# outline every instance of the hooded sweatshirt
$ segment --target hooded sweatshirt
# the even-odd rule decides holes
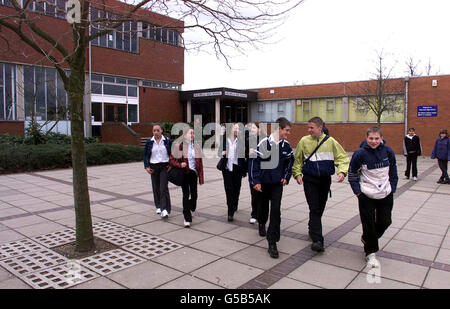
[[[348,178],[353,191],[356,194],[363,193],[370,198],[375,199],[383,199],[391,193],[395,193],[398,181],[396,162],[394,153],[390,147],[383,144],[380,144],[377,148],[373,149],[367,143],[362,147],[355,151],[350,162]]]

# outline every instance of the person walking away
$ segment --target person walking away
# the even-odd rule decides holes
[[[157,214],[161,214],[161,218],[168,218],[171,211],[171,207],[170,196],[168,186],[168,176],[167,171],[169,163],[169,158],[171,153],[172,141],[163,135],[163,128],[161,124],[157,123],[153,125],[153,138],[147,139],[144,151],[144,168],[151,176],[152,187],[155,205]]]
[[[174,145],[174,149],[170,158],[170,165],[177,168],[185,168],[185,174],[183,182],[181,186],[183,195],[182,199],[184,222],[185,227],[190,227],[192,222],[192,214],[196,210],[198,194],[197,193],[197,180],[200,185],[204,185],[204,179],[202,155],[202,151],[200,145],[194,142],[194,130],[190,128],[185,131],[183,142]]]
[[[301,138],[297,146],[294,157],[295,161],[293,167],[293,175],[299,185],[303,184],[305,196],[310,210],[308,227],[309,229],[309,235],[312,241],[311,250],[318,252],[324,252],[324,241],[321,218],[324,212],[332,181],[331,177],[335,172],[337,166],[337,181],[342,183],[348,171],[349,159],[345,151],[342,147],[335,139],[324,134],[322,130],[323,122],[320,117],[313,117],[308,122],[308,135]]]
[[[277,245],[280,239],[281,211],[281,201],[284,186],[288,184],[292,175],[293,155],[293,151],[289,143],[286,139],[290,134],[292,125],[286,118],[282,117],[276,120],[278,126],[269,137],[262,139],[258,146],[256,151],[257,157],[251,160],[249,172],[249,180],[254,189],[261,193],[260,212],[258,215],[258,220],[260,232],[264,229],[269,215],[269,203],[270,205],[270,220],[266,235],[268,243],[268,253],[273,258],[278,258],[279,256]]]
[[[441,176],[437,183],[442,184],[450,184],[450,181],[448,173],[448,162],[450,159],[450,142],[447,129],[441,129],[439,133],[439,137],[436,141],[432,151],[431,159],[438,158],[438,165],[442,172]]]
[[[229,222],[233,221],[234,213],[238,210],[238,206],[241,187],[242,182],[242,178],[246,176],[247,172],[247,166],[245,156],[245,140],[239,136],[239,125],[236,123],[233,123],[231,132],[227,132],[226,131],[218,151],[223,150],[218,156],[226,157],[226,168],[222,172],[224,182],[224,186],[228,211],[227,214],[227,219]]]
[[[363,147],[355,151],[351,159],[348,179],[353,192],[358,198],[359,209],[363,232],[361,239],[364,245],[365,257],[368,268],[375,268],[380,266],[379,262],[376,258],[376,253],[379,249],[379,245],[378,241],[392,222],[393,196],[396,190],[398,181],[396,161],[395,155],[391,148],[382,143],[382,132],[380,128],[376,127],[372,127],[367,130],[366,136],[367,144]]]
[[[412,177],[414,181],[417,181],[418,172],[417,165],[417,158],[422,154],[422,149],[419,136],[415,134],[415,128],[408,128],[408,134],[404,137],[403,146],[404,154],[406,157],[407,161],[405,175],[405,179],[410,179],[411,165],[412,167]]]

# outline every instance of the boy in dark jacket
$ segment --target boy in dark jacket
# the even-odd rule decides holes
[[[269,137],[262,139],[258,146],[256,151],[257,157],[251,160],[249,164],[249,180],[251,185],[256,191],[261,192],[260,213],[258,213],[258,219],[260,231],[265,228],[269,213],[269,201],[270,203],[270,220],[267,232],[268,248],[269,255],[273,258],[278,258],[279,256],[276,243],[280,240],[281,208],[281,203],[283,187],[288,184],[292,174],[293,156],[293,151],[288,141],[285,140],[290,133],[291,129],[291,124],[286,118],[282,117],[276,120],[278,127]]]
[[[417,167],[417,158],[421,155],[422,149],[419,136],[415,135],[415,128],[410,128],[407,135],[404,137],[403,146],[404,154],[407,158],[407,162],[405,174],[405,179],[409,179],[410,175],[411,167],[412,165],[412,172],[413,180],[417,182],[417,176],[418,172]]]
[[[432,151],[431,159],[437,158],[439,167],[443,173],[437,183],[444,184],[450,184],[450,181],[447,170],[448,162],[450,159],[450,141],[448,137],[448,133],[447,129],[442,129],[440,132],[440,137],[436,141],[434,147]]]
[[[355,151],[351,159],[348,177],[351,187],[354,193],[358,198],[359,208],[363,231],[362,240],[366,257],[367,266],[372,268],[379,267],[379,263],[376,257],[376,253],[379,249],[378,241],[392,222],[391,217],[393,205],[393,193],[395,193],[398,181],[396,162],[394,153],[390,147],[381,143],[382,139],[382,131],[377,127],[370,127],[367,132],[367,143],[361,148]]]

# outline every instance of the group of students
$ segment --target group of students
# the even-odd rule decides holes
[[[239,198],[243,178],[248,174],[252,207],[250,223],[258,223],[258,234],[268,240],[268,253],[273,258],[279,258],[277,244],[280,240],[281,206],[283,190],[293,176],[297,183],[304,186],[304,192],[309,209],[309,236],[312,242],[311,249],[317,252],[324,252],[324,239],[322,229],[322,220],[332,181],[331,176],[336,173],[338,182],[342,182],[347,175],[352,191],[357,197],[363,230],[362,239],[368,267],[378,267],[379,263],[375,256],[379,248],[378,241],[392,222],[393,196],[396,190],[398,181],[396,161],[394,151],[384,142],[381,129],[373,126],[367,130],[365,140],[353,154],[350,160],[341,145],[332,137],[324,133],[324,123],[320,117],[312,117],[307,124],[308,135],[302,137],[294,151],[287,139],[291,132],[292,125],[285,117],[277,118],[275,127],[270,135],[263,138],[258,125],[253,123],[244,132],[240,132],[239,124],[235,124],[222,135],[218,154],[222,161],[217,167],[222,173],[228,211],[227,216],[228,221],[233,221],[234,213],[238,210]],[[183,132],[183,142],[172,146],[172,142],[162,134],[163,128],[157,123],[153,128],[153,137],[147,140],[144,152],[144,167],[151,176],[156,212],[166,219],[170,213],[170,201],[167,176],[168,170],[172,167],[185,169],[185,176],[182,184],[184,227],[190,227],[192,220],[192,213],[196,210],[197,198],[197,183],[204,184],[202,153],[200,146],[194,142],[194,132],[191,127]],[[441,169],[446,168],[450,153],[450,144],[448,140],[448,133],[443,130],[433,150],[432,158],[438,158]],[[411,151],[411,159],[407,159],[413,166],[413,177],[417,177],[417,170],[414,165],[420,152],[416,153],[415,160]],[[448,181],[448,175],[443,171],[443,181]],[[443,155],[445,146],[448,151]],[[267,220],[269,224],[266,231]]]

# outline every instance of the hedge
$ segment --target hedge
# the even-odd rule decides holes
[[[0,173],[8,173],[65,168],[71,167],[71,146],[66,144],[45,144],[37,145],[15,144],[0,144]],[[143,151],[139,146],[129,146],[118,144],[96,143],[85,144],[86,150],[87,166],[133,162],[142,161]]]

